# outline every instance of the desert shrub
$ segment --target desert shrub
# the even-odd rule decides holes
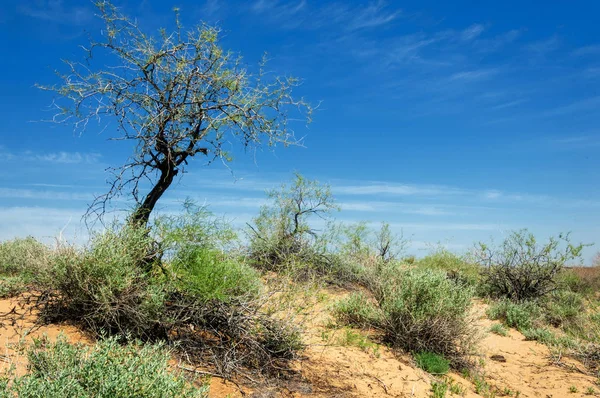
[[[0,396],[31,398],[45,397],[52,398],[68,397],[121,398],[148,397],[207,397],[208,385],[197,387],[192,385],[180,374],[170,371],[168,365],[170,355],[163,345],[144,345],[137,343],[121,346],[112,338],[106,339],[90,347],[69,344],[65,338],[60,338],[55,342],[51,343],[44,339],[36,341],[28,352],[29,365],[27,374],[14,380],[12,384],[6,384],[4,392],[0,392]]]
[[[408,269],[400,272],[395,278],[385,275],[383,285],[378,299],[385,318],[385,327],[388,340],[393,344],[411,352],[427,351],[443,355],[457,365],[471,347],[473,331],[469,321],[469,312],[473,295],[473,289],[448,279],[445,272],[419,269]]]
[[[455,254],[442,247],[438,247],[429,254],[416,262],[416,266],[431,269],[441,270],[447,273],[448,277],[460,283],[476,286],[479,279],[480,267],[461,256]]]
[[[382,324],[382,315],[380,310],[373,301],[368,298],[364,293],[359,292],[357,293],[353,293],[345,299],[339,301],[334,308],[334,313],[337,319],[343,323],[350,326],[357,327],[377,326]]]
[[[579,258],[583,245],[574,245],[570,243],[569,235],[560,235],[556,238],[551,238],[547,243],[540,245],[532,234],[525,230],[512,232],[498,248],[493,248],[481,243],[476,256],[482,267],[483,282],[489,295],[496,297],[505,297],[515,301],[529,300],[541,297],[557,289],[558,285],[558,276],[563,269],[566,263]]]
[[[567,267],[559,276],[559,283],[562,288],[585,295],[593,295],[600,290],[600,266],[587,267],[583,266],[581,267]]]
[[[317,235],[309,223],[310,216],[315,216],[325,219],[337,208],[328,185],[322,185],[317,181],[308,180],[296,173],[294,181],[288,186],[283,185],[280,189],[267,192],[271,204],[262,207],[259,214],[254,220],[249,232],[249,255],[254,266],[260,269],[279,271],[284,269],[291,263],[305,263],[308,273],[323,271],[330,264],[324,249],[326,245],[319,242]]]
[[[174,255],[201,248],[225,252],[233,249],[238,239],[235,231],[225,219],[215,216],[207,207],[198,205],[188,198],[183,205],[183,211],[178,214],[161,216],[156,219],[153,230],[167,259],[170,260]]]
[[[23,275],[18,275],[14,276],[0,276],[0,298],[6,298],[15,296],[28,290],[28,286],[32,280],[28,277]]]
[[[8,297],[16,295],[26,290],[30,284],[41,279],[49,266],[51,259],[52,252],[48,247],[31,237],[21,239],[16,239],[4,242],[0,242],[0,298]]]
[[[178,278],[181,288],[206,300],[216,299],[222,301],[227,301],[244,296],[251,300],[257,298],[261,289],[261,283],[257,271],[253,268],[236,260],[228,258],[217,250],[199,247],[184,249],[176,255],[172,263],[173,269]]]
[[[585,307],[583,299],[580,294],[566,290],[556,290],[547,296],[541,303],[544,309],[545,316],[547,323],[555,327],[576,327],[580,319],[585,313]]]
[[[49,288],[42,296],[42,318],[48,320],[67,320],[76,321],[96,335],[116,335],[122,340],[138,338],[144,341],[166,341],[174,343],[188,358],[209,361],[223,374],[234,372],[243,367],[256,367],[268,372],[284,365],[276,361],[291,359],[301,344],[297,332],[283,321],[274,320],[259,311],[261,303],[259,299],[260,283],[256,271],[206,246],[181,243],[171,254],[172,263],[163,263],[160,268],[149,270],[140,267],[141,260],[148,256],[151,238],[147,231],[127,227],[109,230],[94,237],[89,247],[80,250],[67,246],[59,250],[49,274],[48,283]]]
[[[54,259],[47,283],[56,296],[43,314],[49,320],[68,318],[81,320],[87,328],[98,334],[103,333],[129,335],[135,338],[144,338],[159,333],[155,328],[162,314],[166,297],[166,293],[162,286],[139,268],[140,260],[146,258],[151,241],[146,230],[126,227],[110,229],[93,237],[89,246],[81,250],[66,246],[59,249]]]
[[[502,324],[496,323],[491,326],[489,330],[493,333],[502,336],[506,336],[508,335],[508,331]]]
[[[449,370],[449,366],[450,362],[442,356],[431,352],[423,351],[425,352],[419,352],[414,354],[414,358],[418,367],[432,374],[439,375],[446,374]]]
[[[526,302],[516,303],[505,299],[492,304],[487,310],[487,314],[490,319],[502,321],[506,326],[515,328],[520,331],[527,330],[540,323],[543,315],[542,310],[536,302]]]
[[[545,328],[532,328],[530,329],[526,329],[522,331],[523,335],[525,336],[526,340],[537,341],[544,344],[556,344],[556,336],[549,329]]]

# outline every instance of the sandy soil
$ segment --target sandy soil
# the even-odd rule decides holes
[[[242,390],[233,383],[214,377],[211,381],[210,397],[323,397],[431,397],[431,384],[435,379],[430,375],[414,366],[409,357],[396,354],[384,346],[369,342],[368,347],[345,344],[343,336],[345,329],[331,328],[330,305],[347,293],[338,289],[327,289],[316,299],[306,305],[306,311],[296,320],[302,325],[304,339],[308,346],[294,366],[298,375],[289,380],[275,384],[266,383],[259,387],[246,380],[238,380]],[[535,342],[526,341],[521,334],[513,330],[505,337],[486,332],[493,323],[485,318],[482,304],[477,304],[477,323],[484,334],[479,350],[481,354],[481,371],[486,381],[499,396],[539,397],[579,397],[584,395],[590,387],[599,392],[595,377],[578,372],[572,368],[584,369],[582,365],[574,361],[558,365],[553,361],[547,348]],[[69,325],[47,325],[31,331],[37,315],[20,307],[16,299],[0,300],[0,315],[13,312],[11,316],[0,317],[0,372],[14,364],[19,375],[26,371],[26,359],[14,349],[22,338],[26,342],[43,335],[55,340],[61,332],[72,342],[90,343],[89,339],[76,328]],[[466,397],[486,396],[475,394],[475,384],[456,374],[449,374],[454,383],[461,385]],[[570,386],[575,386],[577,393],[570,393]],[[16,317],[14,312],[26,315]]]

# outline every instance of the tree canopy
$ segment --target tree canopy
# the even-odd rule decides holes
[[[146,34],[136,21],[127,17],[108,1],[98,1],[96,6],[105,25],[101,41],[91,38],[83,61],[66,61],[67,73],[58,73],[61,84],[40,87],[57,93],[55,123],[72,123],[77,133],[82,133],[93,122],[100,122],[113,140],[128,140],[134,143],[132,155],[120,166],[110,168],[111,176],[107,193],[95,197],[86,215],[102,216],[110,200],[124,193],[131,194],[137,205],[131,220],[145,226],[157,202],[191,160],[199,154],[205,157],[208,164],[218,160],[228,163],[232,156],[223,148],[231,142],[247,150],[265,146],[300,144],[289,125],[290,112],[299,113],[301,119],[310,122],[311,106],[302,99],[292,96],[292,89],[300,83],[293,77],[272,77],[265,71],[265,58],[255,74],[249,72],[238,55],[223,49],[219,43],[219,29],[205,24],[186,31],[180,22],[179,13],[175,10],[175,29],[170,32],[163,28],[155,35]]]

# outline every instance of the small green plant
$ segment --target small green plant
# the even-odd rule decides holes
[[[339,301],[334,307],[334,314],[339,321],[347,325],[355,327],[362,327],[379,325],[382,321],[382,316],[381,312],[372,301],[368,299],[364,293],[359,292],[357,293],[353,293],[346,298]]]
[[[507,326],[515,328],[521,331],[529,329],[539,322],[539,321],[542,316],[542,311],[536,302],[530,302],[514,303],[508,300],[501,300],[491,305],[487,310],[487,314],[490,319],[503,321]]]
[[[434,353],[428,352],[421,352],[414,354],[414,356],[417,366],[431,374],[440,375],[446,374],[449,370],[449,366],[450,362],[442,356]]]
[[[490,332],[504,337],[508,336],[508,330],[501,324],[496,323],[490,327]]]
[[[587,388],[585,392],[585,395],[595,395],[596,393],[595,389],[591,386]]]
[[[90,347],[69,344],[63,336],[55,342],[50,342],[46,339],[35,340],[33,346],[28,350],[29,372],[24,376],[15,378],[14,383],[7,387],[2,396],[8,397],[17,396],[24,398],[44,397],[61,398],[76,397],[89,398],[122,398],[147,397],[166,398],[170,397],[199,398],[207,396],[208,386],[194,387],[181,374],[170,372],[168,364],[170,356],[163,345],[144,345],[137,343],[122,346],[113,338],[106,339]]]
[[[569,392],[572,393],[577,393],[578,391],[577,387],[575,385],[571,385],[569,388]]]
[[[431,385],[432,398],[445,398],[448,390],[448,384],[444,382],[437,381],[433,381]]]
[[[348,328],[344,328],[342,331],[341,336],[338,336],[337,343],[342,346],[352,346],[360,348],[362,351],[373,354],[376,358],[380,356],[379,345],[370,341],[368,337],[360,333]]]
[[[450,389],[449,389],[452,394],[458,395],[462,395],[464,394],[466,390],[465,387],[458,383],[450,383]]]

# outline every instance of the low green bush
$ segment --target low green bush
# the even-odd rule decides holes
[[[394,346],[410,352],[431,352],[446,357],[454,367],[467,366],[466,357],[471,351],[475,335],[475,331],[470,320],[471,301],[473,297],[473,288],[449,279],[444,271],[419,268],[406,269],[396,263],[392,262],[382,267],[370,288],[374,298],[374,304],[369,304],[369,300],[363,295],[354,295],[341,302],[336,308],[339,319],[353,325],[369,324],[378,328],[382,331],[386,340]]]
[[[169,353],[162,344],[152,345],[144,345],[137,343],[122,346],[113,338],[109,338],[89,347],[69,344],[62,336],[56,342],[50,342],[44,339],[36,340],[28,352],[29,365],[27,375],[15,378],[13,382],[4,381],[4,390],[0,392],[0,397],[43,398],[79,397],[84,398],[124,398],[147,397],[166,398],[171,397],[198,398],[207,396],[208,385],[197,387],[188,382],[181,374],[170,371],[168,364],[170,357]]]
[[[461,256],[455,254],[442,247],[436,249],[426,256],[416,262],[416,266],[430,269],[441,270],[447,273],[449,277],[457,282],[466,284],[472,286],[476,286],[478,283],[480,275],[480,267],[474,263]]]
[[[196,295],[205,300],[217,300],[227,302],[237,298],[245,297],[249,299],[257,298],[262,288],[258,272],[253,268],[236,260],[228,258],[217,250],[199,247],[194,247],[177,254],[172,263],[173,270],[178,278],[181,288],[188,292]]]
[[[450,362],[442,356],[434,353],[424,351],[424,352],[415,353],[414,358],[418,367],[432,374],[439,375],[446,374],[449,370]]]
[[[380,310],[373,301],[368,298],[364,293],[361,292],[357,293],[353,293],[345,299],[341,300],[335,305],[334,310],[337,319],[348,326],[357,327],[380,326],[383,320],[383,316]]]
[[[34,275],[44,270],[48,267],[51,254],[51,250],[45,245],[30,237],[22,239],[16,239],[0,243],[0,274],[13,276],[23,274],[30,275]]]
[[[489,330],[493,333],[502,336],[508,336],[508,330],[501,324],[495,323],[497,324],[492,325]]]
[[[560,327],[576,329],[582,327],[582,318],[585,314],[585,305],[581,294],[566,290],[557,290],[544,299],[541,304],[544,308],[546,321],[551,325],[555,327]]]
[[[275,359],[290,360],[302,345],[296,330],[284,321],[273,319],[259,311],[260,280],[255,270],[218,252],[216,248],[180,242],[170,254],[172,261],[159,263],[160,267],[147,268],[144,261],[149,257],[149,248],[156,247],[147,230],[126,227],[109,230],[94,236],[89,246],[83,249],[64,247],[59,250],[49,271],[41,311],[42,318],[49,321],[73,320],[96,335],[115,335],[121,340],[170,341],[189,358],[201,361],[209,359],[222,374],[237,372],[241,366],[258,368],[268,372],[281,367],[283,363],[275,364]]]
[[[506,326],[515,328],[520,331],[529,329],[540,323],[542,316],[542,309],[534,302],[527,302],[517,303],[507,300],[502,300],[492,304],[487,310],[487,314],[490,319],[502,321]]]

